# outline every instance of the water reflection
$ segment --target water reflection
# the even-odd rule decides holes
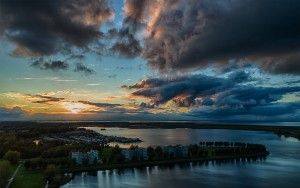
[[[213,167],[217,166],[228,165],[228,164],[233,165],[239,165],[252,162],[256,163],[260,160],[265,160],[265,158],[242,158],[238,159],[218,160],[210,161],[192,162],[188,162],[177,164],[171,164],[165,165],[144,167],[134,168],[128,168],[109,170],[94,172],[88,172],[76,173],[74,174],[75,178],[72,182],[63,187],[75,187],[77,186],[92,187],[98,182],[102,182],[99,184],[103,185],[103,184],[109,187],[114,187],[117,182],[123,181],[129,178],[143,178],[147,177],[148,181],[151,175],[154,175],[160,172],[168,173],[184,171],[190,171],[193,169],[198,168],[204,166],[208,167],[209,166]]]
[[[267,132],[245,131],[215,130],[181,129],[137,129],[118,130],[114,129],[106,129],[106,134],[143,138],[144,142],[140,144],[141,146],[154,145],[166,145],[198,143],[200,141],[221,141],[244,142],[257,143],[266,145],[271,154],[266,158],[244,158],[232,160],[223,160],[187,163],[182,163],[174,165],[154,166],[141,168],[123,169],[100,171],[91,174],[85,173],[76,174],[73,180],[63,187],[67,188],[72,187],[105,187],[109,188],[120,187],[139,187],[144,188],[161,187],[165,188],[170,187],[178,188],[187,187],[279,187],[297,187],[300,183],[300,142],[297,140],[291,140],[287,138],[281,138],[276,135]]]

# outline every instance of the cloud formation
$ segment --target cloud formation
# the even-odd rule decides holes
[[[108,38],[114,39],[116,41],[112,42],[112,46],[109,48],[109,52],[110,51],[114,54],[128,58],[133,58],[140,55],[141,51],[142,51],[142,47],[139,40],[137,39],[136,38],[133,31],[130,31],[129,26],[128,28],[125,24],[121,29],[117,30],[118,29],[112,29],[108,31]]]
[[[211,96],[223,91],[230,89],[242,82],[250,81],[251,79],[249,74],[243,71],[240,71],[233,73],[226,78],[221,78],[204,75],[200,74],[188,76],[184,76],[172,78],[156,78],[144,80],[140,82],[130,86],[124,85],[123,88],[134,89],[138,89],[131,94],[134,96],[140,96],[150,98],[152,103],[155,105],[160,105],[172,100],[181,106],[189,106],[193,105],[198,102],[198,97],[202,97]]]
[[[74,71],[77,72],[82,72],[87,75],[94,74],[95,72],[94,70],[86,66],[85,64],[81,63],[76,63]]]
[[[40,58],[31,63],[31,66],[35,68],[37,68],[43,70],[50,70],[55,71],[62,70],[66,70],[70,67],[69,66],[66,62],[58,60],[54,61],[44,61],[43,58]]]
[[[294,103],[273,103],[262,105],[254,106],[251,108],[245,109],[247,108],[222,108],[218,109],[214,108],[200,108],[192,110],[188,115],[204,119],[210,120],[212,119],[216,121],[217,120],[239,121],[243,122],[248,121],[259,121],[276,122],[280,121],[287,122],[299,121],[300,110],[299,112],[300,102]]]
[[[197,74],[189,76],[184,76],[172,78],[154,78],[145,80],[130,86],[125,85],[121,87],[134,91],[131,93],[132,97],[140,97],[149,99],[149,103],[141,102],[140,106],[146,108],[153,108],[170,103],[174,104],[178,107],[187,107],[192,114],[200,113],[205,117],[211,117],[216,116],[221,117],[241,115],[249,115],[266,116],[277,115],[295,112],[297,111],[299,106],[297,102],[293,103],[279,101],[286,95],[291,94],[296,94],[300,92],[300,86],[278,87],[256,86],[252,84],[257,80],[251,77],[250,74],[243,71],[237,71],[230,74],[226,77],[206,76],[208,75]],[[284,109],[289,108],[291,109],[283,113]]]
[[[14,42],[16,46],[13,54],[19,56],[39,56],[52,54],[65,51],[71,47],[88,48],[88,44],[100,38],[102,34],[99,30],[100,26],[112,18],[114,14],[107,1],[105,0],[52,0],[2,0],[0,3],[0,21],[1,25],[0,34],[10,41]]]
[[[12,108],[0,108],[0,120],[3,121],[7,121],[16,120],[16,119],[20,120],[24,118],[26,116],[24,111],[19,107],[16,107]]]
[[[29,95],[28,93],[27,98],[30,100],[32,100],[32,103],[46,104],[50,104],[52,102],[57,102],[62,101],[66,98],[62,98],[51,96],[43,95],[39,94],[35,95]]]
[[[101,54],[109,55],[113,54],[128,58],[133,58],[139,56],[145,59],[152,68],[162,71],[182,71],[201,68],[216,65],[220,67],[228,66],[228,61],[233,59],[239,62],[246,60],[256,64],[263,69],[276,74],[300,74],[299,58],[300,48],[300,2],[296,0],[247,0],[243,1],[235,0],[212,1],[208,0],[162,0],[125,0],[123,8],[124,16],[122,26],[109,29],[107,33],[100,32],[101,25],[113,19],[115,13],[108,0],[46,0],[42,1],[34,0],[2,0],[0,4],[0,35],[16,45],[13,54],[20,56],[41,56],[59,53],[64,54],[70,53],[73,47],[81,49],[85,52],[89,50]]]
[[[163,71],[170,70],[182,70],[186,69],[206,67],[213,64],[224,66],[230,59],[246,59],[253,60],[266,70],[275,73],[283,73],[300,74],[298,59],[300,50],[300,2],[296,0],[281,1],[265,0],[223,0],[225,1],[197,0],[156,1],[148,0],[127,0],[125,3],[125,13],[126,17],[125,22],[135,28],[139,25],[145,25],[145,32],[143,56],[153,68]]]
[[[91,105],[98,107],[111,108],[122,106],[119,104],[105,103],[98,103],[87,101],[78,101],[79,103]]]

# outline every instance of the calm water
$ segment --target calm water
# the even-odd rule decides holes
[[[95,187],[119,188],[123,187],[156,188],[165,188],[172,187],[176,188],[213,187],[299,187],[300,183],[300,142],[292,138],[279,137],[271,133],[266,132],[227,130],[216,130],[186,129],[135,129],[113,128],[102,130],[99,128],[89,128],[103,134],[130,137],[138,137],[145,141],[138,145],[143,147],[151,145],[169,145],[197,143],[200,141],[237,141],[253,143],[260,143],[266,145],[271,154],[263,161],[239,163],[215,164],[211,163],[203,165],[195,164],[177,165],[166,167],[139,168],[120,170],[100,171],[92,173],[82,173],[76,174],[73,180],[64,186],[64,188],[75,187],[86,187],[90,188]]]

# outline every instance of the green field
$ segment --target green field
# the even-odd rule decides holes
[[[26,171],[24,167],[21,167],[11,187],[14,188],[41,188],[45,186],[45,181],[42,173],[40,172],[34,172]]]

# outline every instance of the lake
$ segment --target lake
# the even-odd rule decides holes
[[[246,162],[218,164],[210,162],[206,164],[195,164],[177,165],[158,167],[151,167],[137,168],[118,170],[109,170],[90,173],[77,173],[74,178],[67,184],[61,187],[65,188],[84,187],[91,188],[95,187],[114,188],[128,187],[151,188],[165,188],[172,187],[176,188],[213,187],[298,187],[300,184],[300,143],[297,139],[281,137],[269,132],[229,130],[211,129],[186,129],[182,128],[174,129],[138,129],[116,128],[107,128],[104,130],[98,127],[89,127],[89,129],[96,131],[102,134],[129,137],[139,137],[144,141],[138,144],[141,147],[160,145],[173,145],[180,144],[185,145],[202,141],[225,141],[255,143],[264,144],[271,153],[266,160],[253,162]],[[129,147],[130,145],[123,145],[120,147]]]

